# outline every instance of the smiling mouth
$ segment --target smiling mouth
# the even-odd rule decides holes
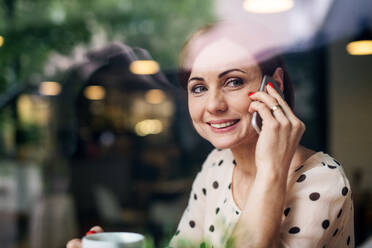
[[[238,122],[240,121],[240,119],[236,119],[238,120],[223,122],[225,123],[207,123],[214,128],[221,129],[226,128],[232,126]]]

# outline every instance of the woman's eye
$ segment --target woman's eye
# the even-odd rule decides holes
[[[194,94],[198,94],[202,93],[202,92],[207,90],[207,88],[205,86],[201,85],[195,85],[197,86],[193,86],[191,90],[192,93]]]
[[[243,80],[239,78],[236,78],[232,79],[228,81],[227,81],[226,85],[229,87],[234,87],[232,88],[238,87],[244,84]]]

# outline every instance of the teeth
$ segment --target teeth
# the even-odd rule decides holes
[[[224,128],[232,125],[237,122],[233,121],[230,121],[232,122],[228,122],[217,124],[213,124],[211,123],[210,125],[215,128]]]

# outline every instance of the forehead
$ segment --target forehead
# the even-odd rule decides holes
[[[258,67],[257,63],[254,57],[250,52],[248,48],[241,45],[229,39],[225,38],[221,38],[211,42],[202,49],[195,57],[195,59],[191,66],[192,72],[196,72],[207,71],[221,71],[225,69],[237,68],[241,68]]]

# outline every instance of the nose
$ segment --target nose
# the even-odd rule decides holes
[[[207,104],[206,108],[208,112],[213,113],[211,114],[216,114],[225,112],[227,109],[227,103],[225,97],[222,93],[217,90],[217,91],[212,92],[214,93],[208,95]]]

